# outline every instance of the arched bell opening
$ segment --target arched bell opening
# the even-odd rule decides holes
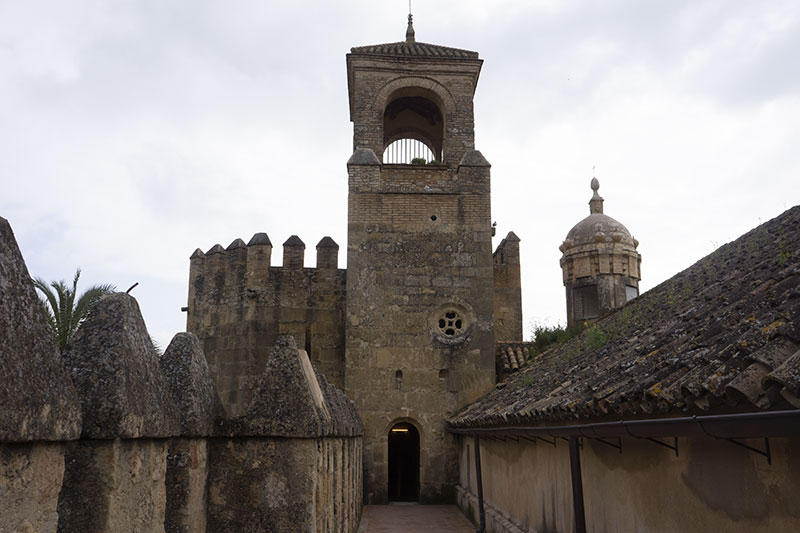
[[[418,501],[419,497],[420,435],[416,427],[408,422],[399,422],[391,427],[388,437],[388,497],[390,501]]]
[[[384,148],[383,159],[383,164],[429,164],[438,160],[430,146],[423,141],[416,138],[401,138],[392,141]]]
[[[437,95],[429,90],[412,87],[406,87],[395,92],[390,99],[384,111],[384,153],[388,147],[396,145],[397,141],[410,140],[417,141],[413,146],[427,148],[432,154],[418,155],[415,157],[426,158],[428,163],[432,160],[443,161],[444,131],[444,116],[442,112],[443,107]],[[407,160],[391,161],[391,163],[411,163],[412,157]],[[390,163],[385,154],[384,163]]]

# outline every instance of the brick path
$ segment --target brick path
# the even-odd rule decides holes
[[[456,506],[449,505],[393,504],[391,505],[369,505],[364,508],[358,533],[393,533],[397,532],[410,533],[422,532],[429,533],[474,533],[475,528]]]

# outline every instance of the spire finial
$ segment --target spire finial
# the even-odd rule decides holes
[[[413,26],[413,16],[410,11],[411,11],[411,2],[409,1],[408,25],[406,33],[406,43],[415,43],[415,32]]]
[[[603,198],[599,195],[598,191],[599,187],[599,182],[596,177],[593,177],[590,186],[593,191],[593,195],[589,203],[590,207],[590,214],[603,214]]]

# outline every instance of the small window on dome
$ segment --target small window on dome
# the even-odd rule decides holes
[[[573,288],[573,311],[575,320],[583,320],[599,317],[599,310],[597,288],[596,284],[587,286]]]

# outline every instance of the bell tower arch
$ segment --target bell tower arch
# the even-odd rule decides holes
[[[474,150],[474,126],[473,99],[482,64],[477,52],[416,42],[413,36],[401,42],[352,48],[347,58],[350,118],[354,125],[353,148],[369,148],[381,160],[385,148],[392,142],[402,138],[416,139],[430,148],[438,160],[454,168],[468,151]]]
[[[347,164],[349,182],[346,323],[345,390],[357,406],[365,426],[364,466],[366,503],[386,503],[392,495],[387,488],[397,486],[399,444],[412,430],[401,426],[387,436],[387,425],[399,419],[414,420],[420,435],[418,466],[418,500],[423,503],[454,502],[458,471],[455,438],[446,431],[446,417],[494,387],[494,293],[489,162],[475,149],[473,99],[482,63],[476,52],[417,42],[410,19],[405,41],[352,48],[347,57],[348,85],[354,151]],[[387,149],[400,141],[421,144],[429,157],[416,159],[388,157]]]

